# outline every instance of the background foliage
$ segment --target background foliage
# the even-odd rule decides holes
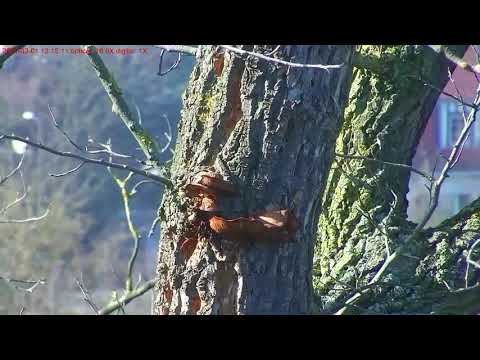
[[[12,284],[0,280],[0,314],[15,314],[25,305],[26,313],[45,314],[90,313],[73,279],[82,277],[95,300],[101,303],[109,299],[113,290],[121,288],[131,247],[131,239],[124,220],[123,204],[118,188],[105,168],[84,167],[75,175],[58,178],[50,177],[48,173],[59,173],[73,168],[76,164],[68,159],[64,159],[30,148],[27,152],[22,170],[29,192],[27,200],[8,213],[10,218],[21,218],[38,215],[48,206],[51,210],[48,217],[39,222],[25,225],[1,224],[0,249],[0,275],[19,279],[36,278],[47,278],[47,284],[39,287],[31,294],[15,290]],[[6,62],[0,74],[0,117],[2,121],[2,131],[29,137],[63,151],[73,150],[49,119],[48,104],[52,107],[57,120],[77,143],[86,144],[89,137],[104,143],[112,137],[114,151],[142,156],[128,132],[111,111],[111,103],[84,55],[36,55],[18,54]],[[159,52],[151,49],[149,54],[103,55],[104,60],[114,74],[130,105],[139,109],[144,126],[156,136],[161,147],[167,141],[163,134],[169,130],[163,114],[170,120],[174,137],[181,104],[181,95],[194,61],[186,57],[177,70],[161,78],[158,74]],[[143,280],[153,275],[155,254],[158,234],[147,240],[146,235],[161,197],[161,187],[147,183],[132,200],[133,220],[143,234],[143,243],[136,266],[136,279],[141,273]],[[0,143],[0,175],[5,176],[14,166],[21,156],[12,152],[11,142]],[[14,199],[20,182],[13,179],[2,186],[0,194],[0,206]],[[128,313],[149,313],[151,296],[144,296],[129,305]],[[22,119],[24,111],[34,112],[34,118],[30,120]],[[163,160],[168,159],[172,154],[167,150]],[[167,57],[166,66],[176,59]]]

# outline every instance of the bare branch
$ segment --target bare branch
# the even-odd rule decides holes
[[[432,314],[460,314],[469,315],[477,313],[480,311],[479,299],[480,297],[480,284],[477,283],[476,285],[460,289],[448,291],[440,303],[434,306]]]
[[[464,60],[458,57],[451,52],[443,45],[427,45],[428,47],[437,53],[444,56],[447,59],[451,62],[458,66],[458,67],[470,72],[480,74],[480,64],[473,65],[473,66]]]
[[[102,309],[98,311],[96,306],[94,311],[98,314],[104,315],[109,314],[116,310],[120,309],[125,315],[125,306],[134,299],[142,295],[149,290],[153,288],[156,280],[151,280],[140,286],[141,280],[141,274],[139,274],[139,279],[136,285],[133,287],[133,270],[136,259],[137,259],[141,237],[134,225],[132,221],[129,203],[130,195],[136,192],[136,187],[138,187],[141,182],[135,185],[135,186],[130,193],[127,189],[127,184],[134,172],[130,172],[123,180],[116,176],[110,171],[111,174],[121,191],[122,198],[128,227],[134,241],[132,253],[129,259],[127,267],[127,273],[125,283],[125,291],[122,297],[119,299],[116,292],[114,292],[114,299],[106,306]],[[84,299],[90,299],[85,294]]]
[[[196,47],[185,45],[153,45],[154,47],[159,48],[168,52],[177,52],[194,56],[198,55],[197,54],[198,48]]]
[[[83,299],[90,307],[94,313],[98,315],[99,314],[99,310],[97,306],[93,301],[91,298],[89,293],[85,286],[84,287],[83,281],[84,280],[80,281],[77,279],[74,280],[81,291],[83,295]]]
[[[477,268],[480,269],[480,263],[476,262],[475,262],[472,260],[471,259],[472,254],[476,246],[480,245],[480,239],[477,239],[473,245],[471,247],[468,252],[467,259],[467,263],[472,265]],[[467,272],[468,274],[468,270],[467,268]],[[467,286],[468,288],[468,285]]]
[[[83,153],[94,154],[104,153],[108,154],[112,156],[123,158],[134,158],[130,155],[121,154],[113,151],[111,147],[110,140],[108,144],[99,143],[89,137],[88,142],[98,146],[101,150],[89,150],[87,145],[83,148],[78,145],[61,126],[57,122],[50,105],[48,105],[48,109],[50,113],[51,118],[54,125],[63,135],[72,146],[78,150]],[[83,163],[76,168],[66,173],[57,175],[50,174],[50,176],[58,177],[67,175],[77,170],[85,164]],[[139,112],[138,106],[136,106],[138,114]],[[140,114],[138,119],[141,119]]]
[[[6,206],[0,210],[0,214],[2,214],[6,213],[7,210],[19,203],[26,198],[27,194],[27,191],[25,183],[22,172],[20,170],[20,177],[22,184],[23,190],[23,194],[17,193],[17,195],[16,199]]]
[[[157,226],[160,221],[161,220],[159,216],[156,216],[151,225],[148,233],[147,238],[150,239],[153,235]]]
[[[112,150],[111,141],[109,138],[107,144],[99,143],[90,138],[87,142],[92,143],[97,146],[101,148],[100,150],[90,150],[86,149],[89,154],[96,154],[105,153],[113,157],[128,158],[133,158],[133,156],[119,153]]]
[[[123,306],[127,305],[129,303],[133,300],[141,296],[153,288],[157,279],[151,279],[143,284],[141,287],[138,287],[132,291],[125,294],[117,300],[112,302],[100,310],[99,310],[98,314],[105,315],[109,314]]]
[[[3,280],[7,282],[11,282],[20,283],[28,285],[33,285],[39,282],[43,284],[47,283],[46,282],[46,279],[34,280],[28,280],[9,278],[1,276],[0,275],[0,280]]]
[[[355,159],[368,161],[401,168],[408,170],[409,170],[420,175],[430,181],[432,180],[432,177],[424,172],[413,167],[408,165],[390,162],[384,161],[377,159],[361,156],[356,156],[352,155],[342,154],[335,153],[335,156],[347,159]]]
[[[23,188],[23,194],[17,193],[17,197],[10,203],[6,206],[0,210],[0,214],[5,214],[7,211],[9,209],[16,205],[26,198],[27,194],[27,191],[23,177],[23,175],[20,169],[23,163],[24,158],[26,152],[24,152],[19,162],[15,168],[4,178],[0,181],[0,185],[4,184],[6,181],[18,172],[19,172]],[[38,217],[34,217],[23,219],[0,219],[0,224],[15,224],[35,222],[41,220],[47,216],[49,212],[49,209],[47,209],[44,214]],[[5,136],[0,136],[1,141]]]
[[[69,152],[62,152],[46,146],[15,135],[10,135],[0,134],[0,139],[7,139],[16,140],[56,155],[58,156],[76,159],[87,163],[101,166],[114,168],[126,171],[129,171],[134,173],[156,181],[161,183],[168,187],[174,187],[171,181],[165,177],[148,173],[147,171],[136,168],[123,164],[115,163],[101,159],[97,159],[89,158]]]
[[[140,285],[142,281],[142,275],[143,274],[139,273],[139,276],[137,284],[136,283],[135,288],[138,288]]]
[[[67,132],[63,130],[63,129],[58,123],[49,104],[47,104],[50,115],[53,123],[56,128],[60,131],[70,144],[80,151],[83,152],[84,152],[87,150],[82,148],[71,139]]]
[[[116,302],[120,305],[119,310],[121,310],[124,316],[125,315],[127,314],[125,309],[125,305],[127,305],[123,302],[122,302],[119,300],[117,292],[114,292],[114,297]]]
[[[162,153],[163,153],[170,147],[172,140],[172,127],[169,119],[166,114],[163,114],[163,116],[167,124],[167,132],[164,132],[164,135],[167,140],[167,142],[164,147],[159,151]]]
[[[7,180],[16,174],[20,169],[23,163],[26,151],[22,155],[20,160],[15,168],[8,174],[4,177],[5,178],[0,179],[0,186],[4,184]],[[2,140],[4,136],[0,136],[0,141]]]
[[[40,285],[42,285],[46,284],[46,279],[32,280],[24,280],[9,278],[4,277],[0,276],[0,280],[4,280],[8,283],[19,283],[27,285],[31,285],[30,287],[26,288],[21,287],[14,285],[15,289],[19,290],[20,291],[24,291],[30,294],[32,294],[36,288]]]
[[[476,119],[477,108],[475,108],[470,113],[464,126],[453,147],[449,156],[446,160],[438,179],[431,181],[431,202],[427,211],[422,219],[416,226],[412,232],[396,250],[388,256],[379,270],[368,284],[371,285],[378,283],[389,267],[403,252],[407,245],[417,237],[430,219],[437,207],[441,188],[450,171],[456,164],[460,156],[465,142]],[[340,310],[334,314],[338,315],[344,314],[349,305],[356,303],[361,297],[370,291],[370,288],[355,294],[348,299]],[[480,104],[480,84],[479,84],[473,104],[477,107]]]
[[[129,197],[130,195],[127,189],[127,183],[133,174],[131,171],[126,178],[122,180],[117,177],[112,173],[111,173],[115,180],[121,191],[122,198],[124,205],[124,209],[126,217],[128,227],[134,241],[134,244],[131,256],[130,256],[127,267],[127,275],[125,284],[125,288],[127,293],[133,291],[133,282],[132,278],[133,274],[133,268],[138,254],[139,248],[140,239],[141,237],[137,230],[133,224],[131,217],[129,202]]]
[[[72,169],[62,173],[57,174],[49,173],[49,176],[54,177],[62,177],[73,173],[79,170],[82,166],[86,164],[86,162],[84,161],[79,164],[79,165]]]
[[[377,229],[384,238],[385,245],[387,256],[388,257],[391,253],[388,241],[389,237],[386,232],[383,231],[378,224],[374,221],[370,215],[359,206],[357,206],[358,211]]]
[[[406,75],[407,78],[411,78],[418,81],[422,82],[424,86],[427,86],[432,89],[437,91],[437,92],[453,99],[460,103],[464,106],[469,107],[475,109],[479,107],[471,103],[465,102],[464,103],[463,99],[456,96],[447,92],[440,88],[436,87],[420,77],[418,77],[410,75]]]
[[[331,69],[341,68],[344,64],[330,65],[315,64],[311,64],[295,63],[271,57],[258,53],[240,49],[229,45],[218,45],[227,50],[237,53],[241,55],[250,55],[270,62],[275,63],[281,64],[286,66],[300,68],[309,68],[320,69],[328,71]]]
[[[182,53],[179,52],[177,58],[177,59],[166,71],[162,71],[162,68],[165,51],[163,48],[161,51],[159,65],[159,69],[157,75],[162,76],[163,76],[169,73],[175,69],[176,68],[177,68],[181,61]]]
[[[275,49],[265,55],[269,56],[273,56],[281,47],[281,45],[278,45]]]
[[[43,219],[48,215],[49,211],[49,209],[47,208],[44,214],[40,215],[42,216],[28,218],[24,219],[0,219],[0,224],[17,224],[34,222],[39,221]]]
[[[467,118],[466,118],[464,105],[463,105],[465,102],[461,93],[458,88],[454,79],[451,72],[450,68],[449,67],[447,68],[449,79],[452,84],[453,85],[457,95],[460,99],[460,103],[462,104],[462,116],[464,120],[465,124],[467,122]]]
[[[96,50],[95,46],[91,45],[86,45],[83,47],[87,50],[87,55],[99,79],[112,103],[112,112],[118,116],[134,137],[137,142],[149,161],[151,161],[159,165],[160,163],[160,154],[157,145],[154,140],[135,118],[129,108],[123,96],[122,91],[115,80],[112,73],[109,70],[104,63],[101,57]]]
[[[142,185],[151,183],[154,184],[158,185],[158,182],[151,180],[143,180],[134,185],[130,191],[129,195],[131,196],[137,193],[138,191],[137,189]]]

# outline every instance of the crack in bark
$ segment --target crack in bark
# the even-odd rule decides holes
[[[191,312],[197,293],[202,305],[197,314],[308,313],[311,309],[311,259],[314,235],[320,207],[315,205],[326,181],[326,172],[333,158],[333,145],[347,98],[351,69],[348,65],[351,59],[353,46],[324,46],[315,55],[310,51],[311,61],[324,62],[327,58],[347,65],[330,73],[302,69],[290,70],[252,58],[225,57],[223,70],[220,76],[215,76],[214,64],[210,61],[214,48],[202,47],[200,59],[186,93],[172,169],[173,179],[185,179],[201,167],[214,165],[217,158],[223,159],[228,173],[239,183],[242,199],[233,198],[223,200],[222,216],[231,219],[262,211],[294,208],[295,217],[305,219],[293,242],[281,245],[263,244],[251,242],[240,247],[236,243],[215,234],[210,234],[204,246],[197,246],[187,263],[181,254],[179,242],[191,222],[188,201],[166,191],[162,205],[165,215],[162,225],[162,235],[165,230],[176,226],[170,245],[163,241],[160,246],[158,269],[166,269],[160,274],[157,289],[162,289],[161,284],[172,279],[173,299],[170,312],[178,314]],[[282,58],[295,57],[295,61],[305,61],[310,46],[286,46],[282,51]],[[295,155],[302,165],[295,174]],[[202,106],[203,121],[198,124],[198,114]],[[208,87],[198,82],[209,82],[213,84]],[[337,94],[339,98],[332,98],[331,93]],[[293,130],[286,138],[288,128]]]

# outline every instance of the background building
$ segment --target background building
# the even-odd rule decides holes
[[[464,124],[464,115],[468,116],[471,109],[443,93],[439,98],[421,139],[413,162],[413,166],[431,173],[437,163],[436,174],[446,162],[441,156],[448,156]],[[476,121],[464,147],[461,158],[446,180],[441,191],[439,205],[429,224],[434,225],[457,212],[466,205],[480,196],[480,122]],[[465,103],[472,102],[477,88],[478,82],[474,74],[461,69],[456,69],[452,76],[453,81],[449,82],[443,91],[463,99]],[[413,174],[410,182],[409,203],[409,217],[414,221],[419,220],[426,210],[428,205],[429,195],[425,186],[426,182],[418,175]],[[478,63],[477,54],[471,46],[464,57],[470,64]],[[477,119],[480,117],[477,113]]]

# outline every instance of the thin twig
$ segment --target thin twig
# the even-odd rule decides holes
[[[122,180],[117,177],[112,173],[112,175],[114,178],[121,191],[122,198],[124,205],[124,209],[128,227],[134,241],[132,253],[129,259],[127,267],[127,273],[125,285],[126,292],[131,292],[133,289],[133,282],[132,278],[133,274],[133,268],[138,254],[140,242],[141,237],[137,230],[133,224],[131,217],[129,202],[129,197],[130,195],[126,187],[128,182],[133,174],[134,173],[130,173],[126,178]]]
[[[0,140],[7,139],[16,140],[56,155],[58,156],[76,159],[87,163],[101,166],[114,168],[126,171],[129,171],[134,173],[156,181],[161,183],[168,187],[173,187],[172,182],[168,179],[162,176],[151,174],[146,171],[123,164],[115,163],[101,159],[97,159],[89,158],[69,152],[65,152],[59,151],[44,145],[29,140],[15,135],[10,135],[0,134]]]
[[[59,125],[49,104],[47,104],[48,109],[50,114],[51,119],[56,129],[60,131],[70,144],[78,150],[85,153],[86,149],[82,149],[75,141],[73,141],[66,131]]]
[[[157,226],[160,221],[161,220],[159,216],[156,216],[151,225],[148,233],[147,238],[150,239],[153,235]]]
[[[93,301],[91,298],[89,293],[85,286],[83,284],[83,280],[82,282],[77,279],[74,280],[81,291],[83,295],[83,299],[90,307],[94,313],[98,315],[99,314],[99,310],[97,306]]]
[[[27,191],[25,183],[22,172],[20,171],[19,173],[22,184],[23,190],[23,194],[17,193],[17,195],[16,199],[0,210],[0,214],[3,214],[7,212],[7,210],[19,203],[27,197],[27,195],[28,191]]]
[[[424,172],[413,167],[408,165],[390,162],[384,161],[377,159],[361,156],[357,156],[344,154],[340,154],[336,153],[335,156],[347,159],[355,159],[368,161],[401,168],[408,170],[409,170],[420,175],[430,181],[432,180],[432,177]]]
[[[451,98],[455,100],[465,106],[472,108],[477,108],[477,106],[471,103],[465,102],[461,99],[460,98],[441,89],[433,85],[420,77],[418,77],[410,75],[405,75],[405,77],[413,79],[422,82],[424,86],[426,86],[438,92],[439,93]]]
[[[176,68],[177,68],[181,61],[182,55],[182,54],[180,51],[178,54],[177,59],[166,71],[162,71],[162,68],[165,51],[163,48],[161,51],[159,63],[159,69],[157,75],[162,76],[166,75],[172,71]]]
[[[130,292],[128,292],[121,297],[117,301],[113,301],[109,304],[100,310],[99,310],[98,314],[105,315],[109,314],[123,306],[127,305],[129,303],[133,300],[141,296],[153,288],[157,279],[151,279],[143,284],[141,287],[138,287]]]
[[[388,243],[389,237],[386,232],[383,231],[378,224],[374,221],[370,215],[359,206],[357,206],[358,211],[366,218],[367,218],[372,225],[377,229],[384,238],[385,245],[387,256],[387,257],[390,256],[390,248]]]
[[[117,292],[114,292],[115,301],[119,304],[120,304],[119,310],[121,310],[124,316],[125,315],[127,314],[125,309],[124,306],[125,308],[125,303],[124,303],[120,301],[119,301]]]
[[[166,114],[163,114],[163,116],[167,124],[167,132],[164,132],[164,136],[166,137],[167,141],[167,142],[163,148],[161,150],[160,148],[160,153],[164,153],[170,147],[172,139],[172,129],[170,121]]]
[[[22,155],[17,165],[11,172],[7,174],[4,178],[0,179],[0,186],[4,184],[7,180],[16,174],[20,169],[23,163],[25,157],[26,151],[22,154]],[[3,136],[1,136],[0,138],[0,142],[2,140]]]
[[[468,252],[467,259],[467,269],[466,273],[468,274],[468,269],[469,271],[468,264],[470,264],[479,269],[480,269],[480,263],[476,262],[475,263],[472,259],[471,261],[471,256],[476,246],[477,247],[480,243],[480,239],[477,239],[473,245],[471,247]],[[468,287],[468,281],[466,281],[467,283],[466,287]]]
[[[62,128],[59,124],[56,119],[50,105],[48,105],[48,109],[50,114],[51,119],[54,125],[62,134],[73,147],[83,153],[94,154],[105,153],[116,157],[127,158],[131,158],[134,156],[122,154],[115,152],[111,149],[111,143],[105,144],[97,142],[90,138],[89,137],[88,142],[93,144],[101,148],[100,150],[89,150],[88,145],[83,148],[74,141],[70,136],[67,131]],[[139,112],[138,106],[135,105],[137,109],[137,112]],[[138,119],[141,119],[140,115]]]
[[[463,104],[465,103],[465,102],[461,93],[458,88],[454,79],[451,72],[450,68],[448,67],[447,69],[450,82],[451,82],[457,94],[457,95],[460,99],[460,100],[462,107],[462,116],[464,120],[464,125],[467,121],[467,119],[465,113],[465,108]]]
[[[20,283],[28,285],[33,285],[40,282],[42,285],[46,283],[46,279],[32,280],[27,280],[11,278],[0,276],[0,280],[5,280],[3,281],[9,282]]]
[[[195,47],[186,45],[153,45],[154,47],[159,48],[168,52],[177,52],[194,56],[196,56],[199,48]]]
[[[151,180],[143,180],[134,185],[130,191],[129,195],[131,196],[137,193],[138,190],[137,190],[140,186],[145,184],[149,184],[149,183],[158,185],[158,182]]]
[[[476,118],[477,109],[475,108],[470,113],[463,129],[451,151],[449,156],[440,173],[439,177],[434,182],[432,179],[432,200],[427,211],[422,219],[416,226],[412,232],[396,250],[388,256],[379,270],[368,284],[371,285],[376,284],[382,277],[391,264],[402,254],[405,248],[409,245],[412,240],[416,239],[432,216],[437,207],[441,188],[449,173],[458,160],[461,154],[465,140],[468,136]],[[345,313],[349,305],[356,303],[363,296],[371,290],[367,289],[356,293],[347,300],[342,308],[334,314],[341,315]],[[474,103],[477,107],[480,103],[480,83],[476,92]]]
[[[90,150],[86,149],[89,154],[96,154],[105,153],[112,156],[112,157],[129,158],[133,158],[133,156],[129,155],[122,154],[117,152],[112,151],[111,140],[109,138],[107,144],[105,144],[97,142],[90,138],[88,142],[93,144],[101,148],[100,150]]]
[[[458,67],[470,72],[475,73],[480,73],[480,64],[473,65],[473,66],[464,60],[455,55],[448,49],[443,45],[427,45],[428,47],[437,53],[442,55],[448,60],[458,66]]]
[[[276,63],[291,67],[304,68],[309,68],[320,69],[328,71],[331,69],[336,69],[340,68],[344,66],[344,64],[331,65],[313,64],[295,63],[275,58],[270,57],[262,54],[250,51],[244,50],[228,45],[218,45],[227,50],[243,55],[249,55],[265,60],[269,62]]]
[[[26,288],[13,285],[15,289],[19,291],[23,291],[27,293],[32,294],[37,287],[41,285],[45,285],[46,283],[46,279],[32,280],[25,280],[9,278],[4,277],[0,276],[0,280],[4,280],[8,283],[19,283],[27,285],[31,285],[30,287]]]
[[[276,48],[270,52],[265,55],[269,56],[273,56],[281,47],[281,45],[277,45],[279,46],[276,46]]]
[[[124,98],[122,91],[118,85],[112,74],[106,66],[101,57],[97,52],[95,46],[91,45],[85,45],[83,49],[91,50],[87,52],[90,62],[112,103],[112,112],[116,114],[121,120],[133,136],[146,156],[148,160],[153,162],[157,165],[160,165],[160,153],[154,140],[135,118],[129,108],[127,103]]]
[[[360,185],[358,186],[363,186],[367,189],[372,190],[374,190],[374,187],[370,184],[369,184],[365,181],[357,177],[351,175],[347,172],[350,171],[351,172],[352,171],[348,163],[343,160],[340,160],[334,159],[335,164],[338,166],[334,168],[337,169],[348,179],[354,183]],[[344,163],[347,168],[348,171],[343,170],[343,167]]]
[[[43,219],[48,215],[49,211],[49,209],[47,208],[44,214],[40,215],[42,216],[28,218],[24,219],[0,219],[0,224],[18,224],[29,223],[39,221]]]
[[[86,162],[82,161],[79,165],[72,169],[65,172],[56,174],[50,173],[49,172],[49,176],[54,177],[62,177],[73,173],[79,170],[82,166],[86,164]]]

